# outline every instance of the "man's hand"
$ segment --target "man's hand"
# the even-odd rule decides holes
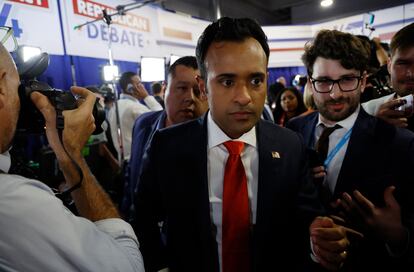
[[[324,166],[319,166],[312,168],[312,174],[314,179],[319,180],[324,180],[322,179],[326,176],[326,172]]]
[[[310,235],[314,254],[318,262],[325,268],[332,271],[340,269],[344,263],[347,257],[347,252],[350,242],[347,236],[350,234],[361,237],[363,235],[353,230],[340,225],[335,224],[334,220],[328,217],[317,217],[312,223],[310,227]]]
[[[397,100],[393,100],[386,102],[380,106],[376,116],[382,119],[388,123],[396,126],[404,128],[408,126],[406,115],[405,111],[400,111],[396,109],[400,106],[404,105],[404,101],[400,99],[395,99]]]
[[[385,189],[384,196],[385,205],[383,208],[377,207],[368,199],[365,197],[357,190],[353,192],[353,197],[347,193],[343,194],[340,204],[344,211],[347,217],[360,219],[360,220],[364,225],[366,229],[371,231],[378,237],[393,248],[404,248],[407,242],[407,232],[401,221],[401,214],[400,207],[393,195],[395,188],[393,185]]]
[[[134,85],[135,89],[134,87],[134,94],[135,94],[137,99],[143,99],[147,97],[149,95],[147,90],[146,90],[144,86],[141,82],[139,83]]]
[[[64,147],[71,157],[75,160],[81,158],[81,151],[90,136],[95,129],[94,118],[92,114],[93,108],[96,100],[96,96],[91,92],[85,88],[77,87],[72,87],[71,90],[73,94],[80,96],[78,100],[78,109],[63,111],[64,120],[63,141]]]

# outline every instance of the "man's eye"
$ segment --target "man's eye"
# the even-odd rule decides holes
[[[263,81],[261,78],[254,78],[251,80],[251,84],[256,86],[260,85]]]
[[[222,79],[221,84],[224,85],[226,87],[230,87],[234,84],[233,80],[227,79],[223,80]]]

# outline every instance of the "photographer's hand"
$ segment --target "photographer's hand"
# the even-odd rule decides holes
[[[76,170],[70,158],[66,152],[59,138],[58,131],[56,127],[56,113],[55,109],[47,97],[38,92],[32,92],[31,97],[32,101],[45,118],[46,131],[46,135],[48,139],[49,145],[54,152],[59,163],[59,165],[65,177],[66,182],[68,187],[73,186],[79,179],[79,175]]]
[[[94,119],[92,115],[92,110],[96,99],[94,94],[83,88],[75,87],[71,90],[76,94],[80,95],[83,102],[77,109],[63,112],[64,119],[63,142],[63,146],[59,139],[58,132],[56,128],[56,113],[54,108],[50,103],[48,98],[39,93],[35,92],[31,95],[32,100],[36,106],[42,113],[46,121],[46,132],[50,145],[55,152],[59,162],[59,164],[68,184],[72,186],[79,182],[79,173],[75,162],[82,172],[83,179],[80,188],[74,190],[71,194],[80,215],[92,221],[96,221],[109,218],[119,218],[119,213],[107,194],[102,189],[90,171],[88,166],[81,153],[81,151],[88,138],[94,129]]]
[[[404,101],[403,101],[399,99],[395,99],[397,100],[393,100],[386,102],[380,106],[378,111],[376,115],[376,117],[378,117],[389,123],[398,127],[403,127],[401,128],[407,127],[408,123],[405,112],[397,110],[395,109],[404,104]]]
[[[72,192],[72,197],[75,202],[79,214],[93,221],[96,221],[109,218],[120,218],[119,213],[109,197],[103,190],[91,172],[81,153],[81,151],[91,134],[95,130],[94,119],[92,113],[96,99],[96,95],[84,88],[78,87],[72,87],[70,91],[81,97],[77,100],[80,102],[77,109],[71,110],[63,111],[64,120],[63,141],[64,146],[68,154],[81,169],[83,176],[82,184],[80,188]]]

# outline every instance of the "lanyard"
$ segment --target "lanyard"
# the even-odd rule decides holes
[[[324,162],[324,168],[327,169],[328,167],[328,166],[332,160],[339,151],[349,139],[353,128],[351,128],[341,139],[334,148],[328,155],[325,161]]]

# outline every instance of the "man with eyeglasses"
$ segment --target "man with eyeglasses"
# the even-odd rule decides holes
[[[334,30],[322,30],[317,35],[314,41],[306,46],[302,59],[308,71],[308,81],[318,112],[291,120],[288,127],[302,134],[309,149],[309,158],[316,184],[319,188],[321,200],[327,209],[338,220],[343,220],[343,224],[362,233],[365,237],[352,240],[348,258],[343,269],[347,271],[402,271],[405,265],[404,271],[413,271],[412,260],[413,246],[414,190],[410,178],[414,164],[414,135],[408,130],[397,128],[367,114],[360,105],[360,96],[366,85],[366,70],[369,54],[361,42],[353,35]]]

